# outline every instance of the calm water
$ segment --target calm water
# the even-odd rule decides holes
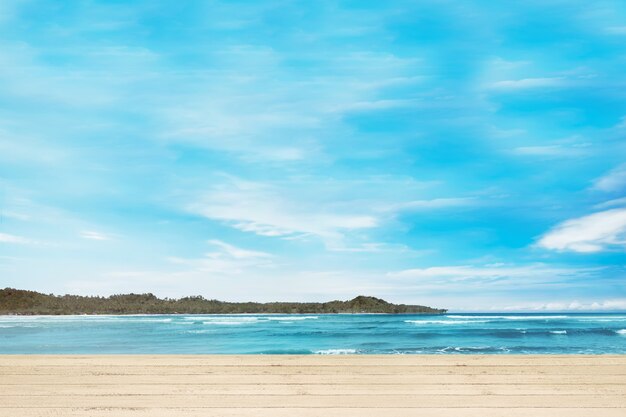
[[[270,353],[331,354],[352,353],[459,354],[463,353],[530,354],[573,354],[626,353],[626,313],[620,314],[450,314],[438,316],[410,315],[198,315],[106,316],[34,316],[28,317],[0,316],[0,353],[256,353]]]

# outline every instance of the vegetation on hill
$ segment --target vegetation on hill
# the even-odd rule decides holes
[[[123,294],[106,297],[66,295],[60,296],[10,288],[0,289],[0,314],[41,315],[86,314],[171,314],[175,313],[194,314],[282,313],[288,314],[361,313],[380,313],[403,314],[411,313],[434,314],[446,313],[446,310],[417,305],[392,304],[375,297],[360,296],[348,301],[333,301],[322,303],[275,302],[269,303],[243,302],[239,303],[205,299],[201,296],[186,297],[178,299],[160,299],[152,294]]]

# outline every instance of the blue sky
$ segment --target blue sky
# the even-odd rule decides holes
[[[595,310],[626,309],[626,5],[619,1],[530,0],[523,2],[461,1],[37,1],[3,0],[0,5],[0,285],[58,293],[101,294],[149,291],[161,296],[201,295],[225,300],[343,300],[361,293],[398,302],[421,303],[461,310]]]

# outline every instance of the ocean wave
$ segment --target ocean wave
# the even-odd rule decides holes
[[[468,315],[446,315],[447,318],[456,319],[480,319],[503,320],[540,320],[563,319],[572,318],[571,316],[563,315],[539,316],[498,316],[482,315],[478,316]]]
[[[323,355],[337,355],[356,354],[358,351],[355,349],[327,349],[325,350],[319,350],[313,351],[313,353]]]
[[[456,325],[463,324],[486,323],[490,321],[486,320],[456,320],[452,321],[448,320],[404,320],[405,323],[419,324],[422,325],[433,324]]]
[[[15,327],[42,327],[47,325],[54,326],[59,326],[79,324],[100,324],[113,325],[131,323],[131,324],[154,323],[168,323],[173,322],[173,318],[165,318],[161,319],[155,318],[123,317],[97,317],[89,316],[89,318],[85,317],[60,318],[56,317],[32,319],[16,319],[11,321],[7,320],[0,321],[0,327],[6,327],[7,323]]]
[[[206,325],[225,325],[230,326],[250,324],[254,322],[242,321],[203,321],[202,323]]]
[[[567,332],[566,330],[553,330],[548,332],[551,334],[559,335],[563,335],[567,334]]]
[[[579,321],[584,322],[601,322],[605,323],[618,322],[622,322],[626,321],[626,317],[615,317],[611,318],[577,318]]]
[[[315,320],[319,318],[318,316],[200,316],[196,317],[184,317],[183,319],[188,322],[193,322],[207,324],[223,324],[227,323],[244,324],[249,324],[263,322],[273,322],[290,323],[296,321],[311,320]]]
[[[626,337],[626,329],[619,329],[621,330],[617,330],[614,332],[620,335],[625,335]]]
[[[116,320],[116,322],[127,322],[140,323],[144,322],[159,323],[168,323],[173,321],[173,319],[171,318],[158,319],[146,318],[142,318],[138,320],[127,319],[125,320]]]
[[[320,318],[317,316],[277,316],[275,317],[260,317],[258,318],[270,321],[292,321],[311,320],[315,320]]]
[[[443,348],[435,350],[438,353],[473,353],[477,354],[484,353],[510,353],[511,349],[503,346],[499,347],[491,346],[448,346]]]
[[[239,325],[243,325],[256,324],[259,320],[255,317],[233,317],[222,316],[218,317],[201,317],[195,318],[194,323],[200,323],[206,325],[230,325],[234,326]]]

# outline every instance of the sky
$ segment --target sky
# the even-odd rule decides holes
[[[329,1],[3,0],[0,4],[0,285],[44,292],[105,295],[132,292],[174,297],[193,295],[232,301],[323,301],[371,294],[394,302],[423,304],[460,311],[559,310],[626,310],[626,3],[621,1],[529,0],[521,2],[467,1]]]

